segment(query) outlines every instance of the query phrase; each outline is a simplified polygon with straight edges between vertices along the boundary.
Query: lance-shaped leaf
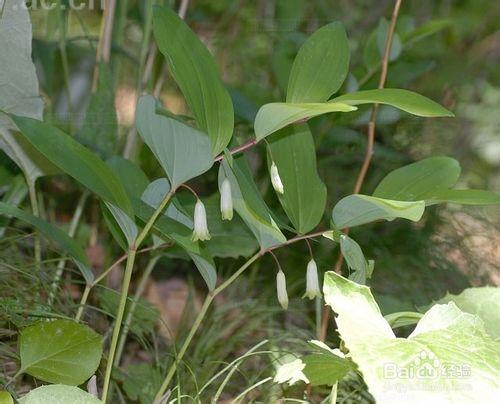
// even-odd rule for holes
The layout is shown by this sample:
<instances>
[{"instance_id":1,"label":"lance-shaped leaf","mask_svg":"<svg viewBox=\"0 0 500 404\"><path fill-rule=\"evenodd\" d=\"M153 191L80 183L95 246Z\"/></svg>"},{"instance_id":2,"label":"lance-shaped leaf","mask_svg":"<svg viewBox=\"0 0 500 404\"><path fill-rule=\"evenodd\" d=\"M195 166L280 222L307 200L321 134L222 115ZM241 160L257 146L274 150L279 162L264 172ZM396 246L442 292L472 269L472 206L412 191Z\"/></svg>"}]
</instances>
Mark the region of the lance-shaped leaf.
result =
<instances>
[{"instance_id":1,"label":"lance-shaped leaf","mask_svg":"<svg viewBox=\"0 0 500 404\"><path fill-rule=\"evenodd\" d=\"M105 201L115 205L130 217L133 217L132 206L121 183L108 166L95 154L59 129L49 124L34 119L12 115L10 115L26 139L40 152L64 172L72 177Z\"/></svg>"},{"instance_id":2,"label":"lance-shaped leaf","mask_svg":"<svg viewBox=\"0 0 500 404\"><path fill-rule=\"evenodd\" d=\"M372 103L384 104L392 106L414 115L425 117L453 117L453 114L439 104L417 93L402 89L382 89L368 90L345 94L330 100L335 103L342 103L350 105L358 105Z\"/></svg>"},{"instance_id":3,"label":"lance-shaped leaf","mask_svg":"<svg viewBox=\"0 0 500 404\"><path fill-rule=\"evenodd\" d=\"M102 354L102 337L87 326L68 320L56 320L49 322L39 322L22 330L20 337L20 348L21 367L20 372L29 374L41 380L53 383L62 383L75 386L83 383L95 373L100 362Z\"/></svg>"},{"instance_id":4,"label":"lance-shaped leaf","mask_svg":"<svg viewBox=\"0 0 500 404\"><path fill-rule=\"evenodd\" d=\"M301 47L293 64L290 74L287 92L287 102L293 103L324 102L341 87L348 73L350 55L348 39L342 23L338 22L333 22L319 29L311 35Z\"/></svg>"},{"instance_id":5,"label":"lance-shaped leaf","mask_svg":"<svg viewBox=\"0 0 500 404\"><path fill-rule=\"evenodd\" d=\"M0 147L22 170L29 182L34 182L38 177L57 172L57 168L48 162L33 146L17 133L15 125L6 113L10 113L41 119L43 112L43 103L39 95L38 82L34 65L31 58L32 29L28 10L24 4L24 0L4 0L0 5L0 111L6 112L0 114Z\"/></svg>"},{"instance_id":6,"label":"lance-shaped leaf","mask_svg":"<svg viewBox=\"0 0 500 404\"><path fill-rule=\"evenodd\" d=\"M315 147L311 132L306 124L292 126L282 130L274 135L269 142L268 151L268 167L274 161L278 168L280 177L284 187L284 194L277 193L284 210L295 228L300 234L306 233L316 227L322 218L326 203L326 189L317 172Z\"/></svg>"},{"instance_id":7,"label":"lance-shaped leaf","mask_svg":"<svg viewBox=\"0 0 500 404\"><path fill-rule=\"evenodd\" d=\"M63 231L55 227L42 219L15 207L2 202L0 202L0 215L6 215L10 217L14 217L33 226L62 249L66 253L72 258L79 269L87 284L91 284L94 280L94 276L90 268L90 265L85 253L81 247Z\"/></svg>"},{"instance_id":8,"label":"lance-shaped leaf","mask_svg":"<svg viewBox=\"0 0 500 404\"><path fill-rule=\"evenodd\" d=\"M333 210L332 217L335 226L339 229L356 226L380 220L386 220L390 221L399 218L407 219L415 222L421 219L425 209L425 201L414 201L410 202L404 201L398 201L372 197L367 195L355 194L346 197L340 200L335 206Z\"/></svg>"},{"instance_id":9,"label":"lance-shaped leaf","mask_svg":"<svg viewBox=\"0 0 500 404\"><path fill-rule=\"evenodd\" d=\"M167 7L155 6L153 14L153 31L160 52L164 55L169 65L171 74L181 90L196 119L198 126L209 135L212 147L212 152L214 156L220 153L228 144L232 136L234 125L234 113L231 99L221 80L214 60L205 46L182 19L174 12Z\"/></svg>"},{"instance_id":10,"label":"lance-shaped leaf","mask_svg":"<svg viewBox=\"0 0 500 404\"><path fill-rule=\"evenodd\" d=\"M234 208L239 215L250 229L259 243L262 250L282 243L287 240L278 227L261 196L253 179L245 156L243 155L233 159L229 156L224 159L219 170L219 190L224 179L228 177L231 187Z\"/></svg>"},{"instance_id":11,"label":"lance-shaped leaf","mask_svg":"<svg viewBox=\"0 0 500 404\"><path fill-rule=\"evenodd\" d=\"M260 140L273 133L293 123L295 123L317 116L333 112L351 112L358 108L339 102L329 102L327 103L272 103L262 106L259 110L255 119L254 127L257 140Z\"/></svg>"},{"instance_id":12,"label":"lance-shaped leaf","mask_svg":"<svg viewBox=\"0 0 500 404\"><path fill-rule=\"evenodd\" d=\"M22 404L42 404L46 403L57 404L66 404L70 403L87 404L102 404L103 402L96 397L77 387L60 384L53 385L42 386L30 391L30 392L18 401Z\"/></svg>"},{"instance_id":13,"label":"lance-shaped leaf","mask_svg":"<svg viewBox=\"0 0 500 404\"><path fill-rule=\"evenodd\" d=\"M324 289L325 300L337 315L336 320L338 331L350 354L351 359L357 364L370 392L378 403L421 402L452 403L475 402L495 402L500 388L499 376L500 362L498 354L499 345L485 331L483 322L480 318L462 311L453 303L433 306L420 320L412 334L407 338L397 338L382 315L368 287L357 284L329 271L325 276Z\"/></svg>"},{"instance_id":14,"label":"lance-shaped leaf","mask_svg":"<svg viewBox=\"0 0 500 404\"><path fill-rule=\"evenodd\" d=\"M425 200L436 191L449 188L455 185L460 175L461 169L459 163L454 159L447 157L431 157L397 169L388 174L378 185L373 194L374 197L405 201Z\"/></svg>"},{"instance_id":15,"label":"lance-shaped leaf","mask_svg":"<svg viewBox=\"0 0 500 404\"><path fill-rule=\"evenodd\" d=\"M373 268L366 259L361 248L358 243L347 235L342 234L340 237L340 242L341 252L345 259L349 269L353 271L348 278L360 284L366 284L366 279L371 277L371 273Z\"/></svg>"},{"instance_id":16,"label":"lance-shaped leaf","mask_svg":"<svg viewBox=\"0 0 500 404\"><path fill-rule=\"evenodd\" d=\"M448 189L456 184L461 171L459 163L454 159L446 157L430 157L395 170L388 174L379 184L374 193L375 197L405 201L412 201L425 200L427 205L450 202L459 204L476 205L491 205L500 203L500 195L484 190L458 189Z\"/></svg>"},{"instance_id":17,"label":"lance-shaped leaf","mask_svg":"<svg viewBox=\"0 0 500 404\"><path fill-rule=\"evenodd\" d=\"M210 169L213 163L209 139L205 134L176 120L156 113L156 100L151 96L144 96L139 99L136 114L136 122L137 128L142 138L152 151L166 173L173 188L177 187L188 180L200 175Z\"/></svg>"}]
</instances>

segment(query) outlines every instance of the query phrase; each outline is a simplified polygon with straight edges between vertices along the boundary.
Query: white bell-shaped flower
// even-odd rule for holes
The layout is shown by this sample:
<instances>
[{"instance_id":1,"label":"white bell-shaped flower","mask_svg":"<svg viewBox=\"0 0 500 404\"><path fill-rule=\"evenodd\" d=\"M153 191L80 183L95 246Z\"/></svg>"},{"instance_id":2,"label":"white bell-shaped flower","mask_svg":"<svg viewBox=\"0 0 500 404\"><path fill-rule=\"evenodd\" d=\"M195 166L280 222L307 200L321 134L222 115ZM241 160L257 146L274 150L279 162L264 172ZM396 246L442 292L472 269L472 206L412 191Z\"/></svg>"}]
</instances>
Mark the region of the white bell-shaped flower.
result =
<instances>
[{"instance_id":1,"label":"white bell-shaped flower","mask_svg":"<svg viewBox=\"0 0 500 404\"><path fill-rule=\"evenodd\" d=\"M321 297L321 292L319 286L318 274L317 265L314 259L311 259L307 265L306 282L306 292L304 296L310 299L314 299L316 297Z\"/></svg>"},{"instance_id":2,"label":"white bell-shaped flower","mask_svg":"<svg viewBox=\"0 0 500 404\"><path fill-rule=\"evenodd\" d=\"M202 240L200 241L210 240L211 237L208 229L207 222L206 212L205 207L201 200L198 199L195 206L194 217L194 228L192 238L193 242L194 241Z\"/></svg>"},{"instance_id":3,"label":"white bell-shaped flower","mask_svg":"<svg viewBox=\"0 0 500 404\"><path fill-rule=\"evenodd\" d=\"M221 198L220 201L220 207L223 220L232 220L233 216L233 202L232 197L231 186L229 181L226 177L221 184L220 193Z\"/></svg>"},{"instance_id":4,"label":"white bell-shaped flower","mask_svg":"<svg viewBox=\"0 0 500 404\"><path fill-rule=\"evenodd\" d=\"M273 160L270 171L272 185L275 191L280 194L284 194L284 188L283 184L279 175L278 169L276 165Z\"/></svg>"},{"instance_id":5,"label":"white bell-shaped flower","mask_svg":"<svg viewBox=\"0 0 500 404\"><path fill-rule=\"evenodd\" d=\"M281 306L286 310L288 306L288 296L286 288L286 280L285 275L281 269L280 269L278 273L276 278L277 286L277 294L278 300Z\"/></svg>"}]
</instances>

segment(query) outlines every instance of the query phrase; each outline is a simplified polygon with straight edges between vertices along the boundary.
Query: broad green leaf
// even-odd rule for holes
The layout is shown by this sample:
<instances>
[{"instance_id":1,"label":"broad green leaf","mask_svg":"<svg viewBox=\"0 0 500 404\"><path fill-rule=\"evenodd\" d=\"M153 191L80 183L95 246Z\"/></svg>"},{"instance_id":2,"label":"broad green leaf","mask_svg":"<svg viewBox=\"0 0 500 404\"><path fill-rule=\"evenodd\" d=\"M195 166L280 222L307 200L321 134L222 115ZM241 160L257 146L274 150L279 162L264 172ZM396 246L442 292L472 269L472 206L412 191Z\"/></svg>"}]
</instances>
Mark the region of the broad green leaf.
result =
<instances>
[{"instance_id":1,"label":"broad green leaf","mask_svg":"<svg viewBox=\"0 0 500 404\"><path fill-rule=\"evenodd\" d=\"M230 158L225 158L222 163L219 170L219 190L224 178L228 178L231 188L234 208L239 215L250 229L254 235L262 249L266 249L270 247L284 243L287 240L278 227L260 194L254 182L245 156L243 155L234 159Z\"/></svg>"},{"instance_id":2,"label":"broad green leaf","mask_svg":"<svg viewBox=\"0 0 500 404\"><path fill-rule=\"evenodd\" d=\"M94 276L85 253L79 245L64 232L42 219L22 210L10 205L0 202L0 215L6 215L10 217L14 217L33 226L50 240L57 244L64 252L70 255L79 269L87 284L93 283Z\"/></svg>"},{"instance_id":3,"label":"broad green leaf","mask_svg":"<svg viewBox=\"0 0 500 404\"><path fill-rule=\"evenodd\" d=\"M137 237L138 233L138 229L133 219L120 209L112 204L107 202L105 202L106 207L109 211L122 232L126 240L129 247L133 245Z\"/></svg>"},{"instance_id":4,"label":"broad green leaf","mask_svg":"<svg viewBox=\"0 0 500 404\"><path fill-rule=\"evenodd\" d=\"M178 15L167 7L155 6L153 14L153 31L159 50L165 57L169 65L171 74L181 90L196 119L198 126L209 135L212 147L212 152L214 156L220 153L228 144L232 136L234 125L234 114L231 99L221 80L214 60L205 46Z\"/></svg>"},{"instance_id":5,"label":"broad green leaf","mask_svg":"<svg viewBox=\"0 0 500 404\"><path fill-rule=\"evenodd\" d=\"M163 379L163 375L160 369L148 363L141 363L137 364L130 364L124 369L120 371L119 379L123 384L123 389L130 400L144 404L153 402L154 398L162 383Z\"/></svg>"},{"instance_id":6,"label":"broad green leaf","mask_svg":"<svg viewBox=\"0 0 500 404\"><path fill-rule=\"evenodd\" d=\"M301 358L306 365L303 372L312 386L325 385L331 386L339 381L350 371L354 369L353 364L348 360L342 357L332 353L328 354L324 353L309 354Z\"/></svg>"},{"instance_id":7,"label":"broad green leaf","mask_svg":"<svg viewBox=\"0 0 500 404\"><path fill-rule=\"evenodd\" d=\"M18 401L22 404L67 404L71 403L84 404L102 404L101 400L94 396L77 387L60 384L42 386L30 391L30 392Z\"/></svg>"},{"instance_id":8,"label":"broad green leaf","mask_svg":"<svg viewBox=\"0 0 500 404\"><path fill-rule=\"evenodd\" d=\"M499 371L500 367L500 345L486 334L482 320L475 316L461 311L454 303L434 306L422 317L412 334L406 339L396 337L389 324L382 315L368 287L356 284L333 272L325 274L324 289L325 300L337 315L336 320L338 331L353 360L362 374L370 392L378 403L421 402L449 403L482 402L487 403L496 401L500 385Z\"/></svg>"},{"instance_id":9,"label":"broad green leaf","mask_svg":"<svg viewBox=\"0 0 500 404\"><path fill-rule=\"evenodd\" d=\"M356 226L380 220L386 220L391 221L397 218L404 218L415 222L421 219L425 209L425 201L399 201L379 198L358 194L347 196L338 202L333 209L332 218L335 225L338 229Z\"/></svg>"},{"instance_id":10,"label":"broad green leaf","mask_svg":"<svg viewBox=\"0 0 500 404\"><path fill-rule=\"evenodd\" d=\"M19 346L20 344L21 372L29 374L41 380L52 383L60 383L77 386L81 384L91 377L97 369L101 359L102 351L102 337L87 326L68 320L56 320L48 322L40 322L21 330Z\"/></svg>"},{"instance_id":11,"label":"broad green leaf","mask_svg":"<svg viewBox=\"0 0 500 404\"><path fill-rule=\"evenodd\" d=\"M14 404L14 400L13 399L9 392L5 391L0 391L0 404Z\"/></svg>"},{"instance_id":12,"label":"broad green leaf","mask_svg":"<svg viewBox=\"0 0 500 404\"><path fill-rule=\"evenodd\" d=\"M97 90L91 95L82 128L77 137L83 144L100 155L104 159L109 158L114 152L118 138L118 126L115 105L115 100L114 79L110 67L105 63L101 63L99 67L98 83Z\"/></svg>"},{"instance_id":13,"label":"broad green leaf","mask_svg":"<svg viewBox=\"0 0 500 404\"><path fill-rule=\"evenodd\" d=\"M475 288L470 288L466 289L458 295L454 295L449 293L444 297L436 302L438 304L445 304L449 302L454 302L460 310L477 316L483 320L487 332L495 339L500 338L500 288L496 287L479 287Z\"/></svg>"},{"instance_id":14,"label":"broad green leaf","mask_svg":"<svg viewBox=\"0 0 500 404\"><path fill-rule=\"evenodd\" d=\"M452 113L437 103L417 93L402 89L382 89L368 90L345 94L330 100L334 103L341 103L351 105L358 105L372 103L384 104L392 106L414 115L425 117L454 117Z\"/></svg>"},{"instance_id":15,"label":"broad green leaf","mask_svg":"<svg viewBox=\"0 0 500 404\"><path fill-rule=\"evenodd\" d=\"M130 200L134 197L140 197L150 182L146 174L135 164L131 161L119 156L113 156L105 162L110 167L121 182Z\"/></svg>"},{"instance_id":16,"label":"broad green leaf","mask_svg":"<svg viewBox=\"0 0 500 404\"><path fill-rule=\"evenodd\" d=\"M447 157L430 157L397 169L388 174L379 184L372 195L376 197L404 201L416 201L429 199L436 191L449 188L455 185L458 180L461 170L459 163L454 159Z\"/></svg>"},{"instance_id":17,"label":"broad green leaf","mask_svg":"<svg viewBox=\"0 0 500 404\"><path fill-rule=\"evenodd\" d=\"M12 115L10 115L27 140L55 165L107 202L112 204L119 208L130 217L133 217L131 204L120 182L108 166L95 154L59 129L48 124L34 119Z\"/></svg>"},{"instance_id":18,"label":"broad green leaf","mask_svg":"<svg viewBox=\"0 0 500 404\"><path fill-rule=\"evenodd\" d=\"M334 22L324 26L313 33L301 47L293 64L289 78L286 102L291 103L325 102L333 94L337 92L343 83L348 73L350 55L349 44L344 27L341 22Z\"/></svg>"},{"instance_id":19,"label":"broad green leaf","mask_svg":"<svg viewBox=\"0 0 500 404\"><path fill-rule=\"evenodd\" d=\"M326 187L319 177L317 170L315 144L311 133L307 125L295 125L284 129L272 137L268 144L268 167L274 161L277 166L285 190L284 194L278 194L279 199L282 206L297 232L301 234L305 233L316 227L322 218L326 203Z\"/></svg>"},{"instance_id":20,"label":"broad green leaf","mask_svg":"<svg viewBox=\"0 0 500 404\"><path fill-rule=\"evenodd\" d=\"M365 258L362 250L358 243L347 235L340 235L340 244L342 255L343 255L350 270L353 271L350 275L349 278L357 283L362 284L366 284L366 279L370 277L369 268L369 264Z\"/></svg>"},{"instance_id":21,"label":"broad green leaf","mask_svg":"<svg viewBox=\"0 0 500 404\"><path fill-rule=\"evenodd\" d=\"M203 133L174 119L156 113L156 100L151 96L144 96L139 99L136 112L136 126L142 138L149 147L165 171L172 187L176 188L186 181L202 174L212 167L213 161L208 137Z\"/></svg>"},{"instance_id":22,"label":"broad green leaf","mask_svg":"<svg viewBox=\"0 0 500 404\"><path fill-rule=\"evenodd\" d=\"M332 102L326 103L272 103L263 105L259 110L255 119L254 127L257 140L260 140L273 133L293 123L297 123L310 118L332 112L351 112L358 108L342 103Z\"/></svg>"},{"instance_id":23,"label":"broad green leaf","mask_svg":"<svg viewBox=\"0 0 500 404\"><path fill-rule=\"evenodd\" d=\"M384 316L384 317L391 327L393 329L410 325L416 324L421 319L423 315L421 313L411 312L395 312L397 313L392 313Z\"/></svg>"},{"instance_id":24,"label":"broad green leaf","mask_svg":"<svg viewBox=\"0 0 500 404\"><path fill-rule=\"evenodd\" d=\"M24 5L24 0L5 0L1 3L0 24L0 111L26 116L37 119L41 119L43 114L43 103L39 95L38 82L34 65L31 58L32 28L28 9ZM57 172L56 168L28 142L16 132L16 128L9 116L0 112L0 147L22 170L29 182L34 182L39 177Z\"/></svg>"},{"instance_id":25,"label":"broad green leaf","mask_svg":"<svg viewBox=\"0 0 500 404\"><path fill-rule=\"evenodd\" d=\"M500 195L486 190L462 189L445 189L434 192L426 201L427 205L431 205L441 203L452 203L468 205L495 205L500 204Z\"/></svg>"}]
</instances>

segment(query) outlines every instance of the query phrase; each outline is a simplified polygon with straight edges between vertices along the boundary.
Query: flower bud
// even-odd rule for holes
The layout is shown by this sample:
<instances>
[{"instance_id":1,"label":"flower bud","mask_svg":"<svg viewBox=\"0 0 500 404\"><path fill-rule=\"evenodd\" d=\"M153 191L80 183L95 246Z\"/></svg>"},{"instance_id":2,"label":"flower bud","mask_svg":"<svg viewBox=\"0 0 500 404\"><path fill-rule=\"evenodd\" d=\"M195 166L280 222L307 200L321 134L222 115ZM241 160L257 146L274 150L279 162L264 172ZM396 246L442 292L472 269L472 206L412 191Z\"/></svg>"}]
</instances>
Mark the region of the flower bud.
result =
<instances>
[{"instance_id":1,"label":"flower bud","mask_svg":"<svg viewBox=\"0 0 500 404\"><path fill-rule=\"evenodd\" d=\"M232 220L233 216L233 205L231 187L229 180L226 177L221 184L220 194L221 196L220 203L220 207L222 215L222 220Z\"/></svg>"},{"instance_id":2,"label":"flower bud","mask_svg":"<svg viewBox=\"0 0 500 404\"><path fill-rule=\"evenodd\" d=\"M286 280L285 275L282 270L279 270L279 271L276 278L277 286L277 294L278 300L281 306L286 310L288 306L288 297L286 287Z\"/></svg>"},{"instance_id":3,"label":"flower bud","mask_svg":"<svg viewBox=\"0 0 500 404\"><path fill-rule=\"evenodd\" d=\"M200 241L210 240L210 236L207 224L206 211L203 203L198 199L195 206L194 217L194 229L192 239L194 241L202 240Z\"/></svg>"},{"instance_id":4,"label":"flower bud","mask_svg":"<svg viewBox=\"0 0 500 404\"><path fill-rule=\"evenodd\" d=\"M279 175L278 169L276 165L273 160L270 172L272 185L275 191L280 194L284 194L284 188L283 184Z\"/></svg>"},{"instance_id":5,"label":"flower bud","mask_svg":"<svg viewBox=\"0 0 500 404\"><path fill-rule=\"evenodd\" d=\"M307 265L306 282L306 292L304 296L306 296L310 299L314 299L316 297L321 297L321 292L319 286L317 266L315 261L312 258Z\"/></svg>"}]
</instances>

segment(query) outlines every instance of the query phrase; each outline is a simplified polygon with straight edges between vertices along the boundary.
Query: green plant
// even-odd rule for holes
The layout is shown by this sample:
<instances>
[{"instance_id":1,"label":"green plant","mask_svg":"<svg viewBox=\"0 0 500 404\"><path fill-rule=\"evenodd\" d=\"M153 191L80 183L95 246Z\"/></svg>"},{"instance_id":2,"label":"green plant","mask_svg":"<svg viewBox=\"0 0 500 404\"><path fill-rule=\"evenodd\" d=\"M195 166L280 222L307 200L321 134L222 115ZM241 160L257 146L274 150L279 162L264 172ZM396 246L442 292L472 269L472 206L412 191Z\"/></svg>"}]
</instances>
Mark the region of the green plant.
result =
<instances>
[{"instance_id":1,"label":"green plant","mask_svg":"<svg viewBox=\"0 0 500 404\"><path fill-rule=\"evenodd\" d=\"M288 304L286 276L274 251L304 241L310 250L307 296L319 300L320 295L314 253L309 241L324 237L338 244L350 270L347 279L333 273L327 275L324 290L326 302L337 312L342 352L316 342L314 354L283 364L278 371L277 382L303 380L315 385L333 385L332 400L338 383L350 373L360 372L376 400L389 400L380 389L380 378L373 366L395 353L416 357L416 343L439 348L438 359L453 361L458 359L445 350L470 352L462 326L476 336L475 344L485 344L473 368L486 373L474 382L486 389L485 400L495 384L486 366L498 366L487 358L498 347L486 334L476 317L463 314L454 304L433 307L421 319L418 313L406 312L384 319L365 285L374 272L375 261L366 259L359 244L347 234L349 228L383 220L406 219L417 223L428 206L437 204L488 205L500 204L500 196L485 190L453 189L461 171L457 161L447 157L430 157L387 173L371 195L360 194L373 151L379 105L387 105L419 117L453 117L452 113L437 103L417 93L397 88L385 88L389 61L402 45L395 28L400 4L397 0L391 23L381 23L370 43L377 49L380 35L382 55L372 64L373 48L364 56L375 71L382 70L378 88L339 94L349 73L350 48L343 25L336 21L317 30L301 47L290 69L285 102L266 103L256 112L254 124L255 136L240 146L234 136L234 108L230 94L224 86L211 54L185 22L167 7L147 5L147 26L140 66L144 68L150 30L162 56L194 117L177 115L168 110L151 94L138 98L134 126L127 139L126 158L120 157L116 139L97 133L91 114L107 106L98 104L106 97L111 76L105 55L105 37L100 45L93 93L84 130L73 137L49 120L42 120L42 105L34 66L30 59L31 31L28 11L21 11L20 0L5 0L0 28L1 64L7 78L22 90L19 94L8 91L8 83L0 83L0 147L24 172L33 214L8 203L0 202L0 213L30 225L38 232L34 247L37 270L43 269L40 235L44 235L72 259L85 285L73 320L41 321L20 330L20 369L11 381L24 373L55 385L33 389L21 402L47 402L47 396L63 401L98 402L94 398L76 387L92 377L101 362L102 340L91 328L80 323L89 298L99 283L121 263L126 263L104 361L101 402L113 402L112 377L121 365L124 347L134 318L140 293L128 304L132 277L140 255L152 254L141 281L140 292L161 255L176 254L191 259L209 289L194 322L164 374L148 367L155 379L154 403L164 402L173 392L173 385L180 366L216 299L257 261L267 254L277 261L278 300L285 309ZM56 173L67 175L85 189L80 199L84 205L89 192L98 203L109 232L124 253L96 277L89 261L77 241L41 217L35 186L38 178ZM327 114L356 115L363 104L373 104L370 118L367 151L353 194L340 199L324 221L328 189L318 174L315 138L307 120ZM260 144L265 144L270 181L285 215L269 208L254 180L245 152ZM202 198L188 182L216 174L222 202L220 214L209 208L215 197ZM162 178L151 181L136 161L136 130L162 171ZM390 328L413 324L420 319L417 329L442 331L426 340L425 335L403 342L396 339ZM246 258L227 278L219 280L214 257ZM358 335L372 332L384 355L370 357L370 350ZM241 392L236 400L242 400L251 390L271 380L269 375ZM21 36L13 35L5 21L15 20ZM421 35L416 28L405 37L408 42ZM61 277L59 271L50 283L54 292ZM133 396L139 396L130 383L123 388ZM111 132L115 131L115 111L111 107ZM374 321L373 327L366 329L357 323ZM349 308L360 304L359 313L349 314ZM221 396L224 381L215 394ZM229 378L236 366L227 369ZM323 316L323 324L328 325L328 316Z\"/></svg>"}]
</instances>

